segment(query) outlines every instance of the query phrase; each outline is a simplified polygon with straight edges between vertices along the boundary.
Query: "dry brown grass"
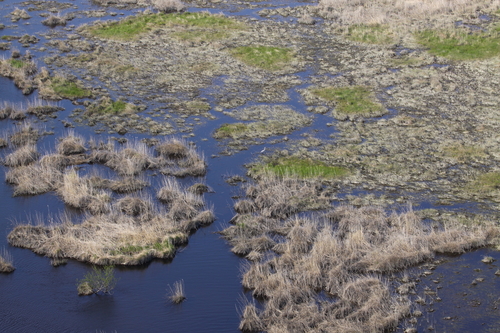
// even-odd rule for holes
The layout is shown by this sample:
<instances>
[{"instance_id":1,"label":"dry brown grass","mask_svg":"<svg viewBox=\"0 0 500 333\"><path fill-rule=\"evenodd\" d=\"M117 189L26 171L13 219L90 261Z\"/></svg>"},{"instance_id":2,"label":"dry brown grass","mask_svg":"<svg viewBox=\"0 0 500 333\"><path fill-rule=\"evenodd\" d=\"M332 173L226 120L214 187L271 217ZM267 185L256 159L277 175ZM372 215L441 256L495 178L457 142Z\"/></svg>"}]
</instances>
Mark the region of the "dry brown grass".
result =
<instances>
[{"instance_id":1,"label":"dry brown grass","mask_svg":"<svg viewBox=\"0 0 500 333\"><path fill-rule=\"evenodd\" d=\"M30 144L32 145L36 143L41 136L40 131L36 126L28 122L24 122L23 124L16 126L16 130L9 137L11 144L18 147Z\"/></svg>"},{"instance_id":2,"label":"dry brown grass","mask_svg":"<svg viewBox=\"0 0 500 333\"><path fill-rule=\"evenodd\" d=\"M177 12L181 12L185 10L186 10L186 6L179 0L152 0L152 5L153 3L154 8L161 12L168 13Z\"/></svg>"},{"instance_id":3,"label":"dry brown grass","mask_svg":"<svg viewBox=\"0 0 500 333\"><path fill-rule=\"evenodd\" d=\"M482 12L490 13L499 9L500 5L500 1L494 0L423 0L378 0L374 1L370 0L320 0L318 7L325 17L333 18L342 25L363 25L382 24L399 25L402 23L407 23L413 20L429 20L437 18L440 24L452 22L459 17L475 16L478 9Z\"/></svg>"},{"instance_id":4,"label":"dry brown grass","mask_svg":"<svg viewBox=\"0 0 500 333\"><path fill-rule=\"evenodd\" d=\"M177 304L179 304L183 302L186 298L184 290L184 284L183 280L181 280L175 282L173 288L169 286L168 298L170 299L172 303Z\"/></svg>"},{"instance_id":5,"label":"dry brown grass","mask_svg":"<svg viewBox=\"0 0 500 333\"><path fill-rule=\"evenodd\" d=\"M69 131L67 135L63 138L61 138L59 143L57 146L57 150L59 154L64 155L68 155L81 154L86 151L85 144L85 140L82 136L74 134L74 131Z\"/></svg>"},{"instance_id":6,"label":"dry brown grass","mask_svg":"<svg viewBox=\"0 0 500 333\"><path fill-rule=\"evenodd\" d=\"M55 190L58 187L62 180L62 172L59 170L51 166L40 164L34 164L26 166L10 169L6 174L6 182L15 185L13 196L31 195L36 195L41 194Z\"/></svg>"},{"instance_id":7,"label":"dry brown grass","mask_svg":"<svg viewBox=\"0 0 500 333\"><path fill-rule=\"evenodd\" d=\"M235 204L240 213L231 222L235 224L221 232L231 245L234 253L245 256L252 261L243 270L242 283L244 287L253 290L253 296L265 299L263 310L259 312L250 305L244 311L240 328L251 330L298 332L322 331L335 332L379 332L395 328L400 319L409 313L409 300L394 295L384 280L383 275L400 271L430 259L437 253L462 253L466 250L499 243L500 230L492 224L467 225L456 222L447 222L440 225L430 225L410 209L400 214L387 214L382 208L370 207L355 208L348 206L340 206L316 216L304 217L291 214L270 214L270 208L277 204L273 198L288 188L297 189L301 188L299 184L288 181L267 181L247 187L247 197L241 200L243 204ZM311 186L317 190L308 195L310 202L320 198L320 187ZM320 290L332 296L330 300L318 300L317 295Z\"/></svg>"},{"instance_id":8,"label":"dry brown grass","mask_svg":"<svg viewBox=\"0 0 500 333\"><path fill-rule=\"evenodd\" d=\"M6 166L13 167L25 166L33 163L37 161L40 155L37 150L36 146L32 145L27 145L19 148L13 152L4 157L4 163Z\"/></svg>"},{"instance_id":9,"label":"dry brown grass","mask_svg":"<svg viewBox=\"0 0 500 333\"><path fill-rule=\"evenodd\" d=\"M187 157L189 150L187 143L185 141L173 138L165 141L157 145L156 145L155 149L158 155L174 159L183 158Z\"/></svg>"}]
</instances>

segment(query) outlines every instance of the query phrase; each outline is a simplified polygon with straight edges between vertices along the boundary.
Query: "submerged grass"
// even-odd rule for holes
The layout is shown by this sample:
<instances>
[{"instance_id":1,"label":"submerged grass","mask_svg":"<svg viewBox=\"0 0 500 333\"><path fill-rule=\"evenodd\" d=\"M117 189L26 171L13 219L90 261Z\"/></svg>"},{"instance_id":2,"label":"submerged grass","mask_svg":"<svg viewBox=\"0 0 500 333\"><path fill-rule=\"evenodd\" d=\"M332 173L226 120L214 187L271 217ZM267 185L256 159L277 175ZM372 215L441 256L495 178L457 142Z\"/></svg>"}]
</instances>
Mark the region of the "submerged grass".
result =
<instances>
[{"instance_id":1,"label":"submerged grass","mask_svg":"<svg viewBox=\"0 0 500 333\"><path fill-rule=\"evenodd\" d=\"M415 33L415 37L420 44L428 48L430 53L434 55L445 57L452 60L475 60L486 59L500 55L500 38L497 32L478 32L470 33L463 30L455 29L453 30L426 30Z\"/></svg>"},{"instance_id":2,"label":"submerged grass","mask_svg":"<svg viewBox=\"0 0 500 333\"><path fill-rule=\"evenodd\" d=\"M317 88L312 90L313 94L327 101L333 101L337 103L336 110L338 112L349 115L362 115L379 114L385 111L382 105L374 100L373 93L365 87L359 86L353 86L351 87L333 87Z\"/></svg>"},{"instance_id":3,"label":"submerged grass","mask_svg":"<svg viewBox=\"0 0 500 333\"><path fill-rule=\"evenodd\" d=\"M314 178L325 178L329 179L336 178L347 175L350 171L344 167L336 166L330 166L320 161L295 157L284 157L275 159L267 163L254 166L249 172L253 175L257 175L269 173L276 175L280 177L288 176L296 177L301 179Z\"/></svg>"},{"instance_id":4,"label":"submerged grass","mask_svg":"<svg viewBox=\"0 0 500 333\"><path fill-rule=\"evenodd\" d=\"M259 45L261 46L244 46L235 48L231 51L232 55L248 65L264 69L273 71L281 69L293 60L294 56L294 51L288 48L265 46Z\"/></svg>"},{"instance_id":5,"label":"submerged grass","mask_svg":"<svg viewBox=\"0 0 500 333\"><path fill-rule=\"evenodd\" d=\"M207 13L174 13L170 14L158 13L159 14L139 15L103 25L98 25L90 28L90 32L95 36L104 38L124 40L136 39L139 35L160 27L181 27L194 29L186 32L179 33L178 37L185 39L201 38L206 39L221 39L228 36L229 31L236 30L241 30L246 27L237 21L226 17L222 15L214 15Z\"/></svg>"}]
</instances>

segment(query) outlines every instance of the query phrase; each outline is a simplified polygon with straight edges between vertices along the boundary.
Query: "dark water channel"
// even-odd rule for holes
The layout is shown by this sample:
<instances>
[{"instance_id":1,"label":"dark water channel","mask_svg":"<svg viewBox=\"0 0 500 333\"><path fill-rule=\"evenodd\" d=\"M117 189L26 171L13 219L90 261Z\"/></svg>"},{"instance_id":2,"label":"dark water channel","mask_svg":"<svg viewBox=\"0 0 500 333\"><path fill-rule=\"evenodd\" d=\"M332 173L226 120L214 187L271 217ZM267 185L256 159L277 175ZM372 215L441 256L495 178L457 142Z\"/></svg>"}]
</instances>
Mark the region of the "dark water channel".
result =
<instances>
[{"instance_id":1,"label":"dark water channel","mask_svg":"<svg viewBox=\"0 0 500 333\"><path fill-rule=\"evenodd\" d=\"M211 225L195 232L171 262L157 260L142 267L118 267L115 274L119 280L112 295L77 296L76 285L89 269L89 265L71 260L66 265L55 268L50 265L50 260L28 250L8 246L7 235L17 223L24 223L28 217L38 216L46 223L54 216L69 209L52 193L30 197L12 197L13 188L0 180L0 250L6 248L13 258L16 271L8 275L0 274L0 332L238 332L239 316L242 301L246 296L240 282L240 267L243 260L231 253L228 245L215 233L224 228L233 215L233 197L240 194L238 188L225 183L225 177L245 174L244 164L254 161L264 146L270 150L286 148L285 143L253 145L230 156L219 154L226 148L211 137L212 130L232 118L212 111L218 120L207 121L195 127L195 137L190 138L207 158L209 169L204 181L214 191L204 195L208 204L213 205L217 220ZM500 285L500 277L495 276L496 264L487 265L480 262L483 255L490 255L500 260L498 252L488 249L483 249L457 257L448 258L418 285L422 294L426 286L434 288L439 284L439 302L429 298L418 326L419 331L425 331L432 327L435 332L498 332L498 292ZM34 34L41 39L39 46L46 41L38 32L50 30L42 25L38 10L30 13L32 19L11 23L8 14L16 8L27 8L16 1L7 0L0 2L0 19L7 27L0 31L0 36ZM54 134L44 136L39 142L40 151L54 150L55 139L67 131L61 120L71 120L70 115L75 106L68 101L60 101L65 110L57 114L57 118L37 123L40 128ZM289 135L291 141L312 133L318 138L326 139L335 133L335 127L327 125L333 118L325 115L314 115L314 124ZM25 97L8 78L0 77L0 102L28 104L36 99L36 92ZM306 82L289 90L290 101L285 104L301 112L308 113L297 89L308 87L314 69L309 69L297 74ZM166 299L167 287L182 278L184 282L187 301L179 305L172 305ZM241 15L262 19L257 13L261 8L243 9L229 6L223 10L229 15ZM96 135L91 128L78 126L73 130L87 139L106 140L111 136L105 133ZM263 8L307 4L302 2L277 1L273 2L258 2ZM0 136L5 137L14 129L16 122L4 119L0 124ZM114 8L108 11L116 14L101 19L117 19L138 11ZM86 1L74 1L78 11L102 9ZM78 14L76 18L68 24L77 26L97 19ZM35 49L31 52L42 67L42 57L48 55ZM159 187L161 176L151 175L152 190ZM126 134L128 140L139 140L149 136L137 134ZM24 54L24 48L14 40L10 49L20 49ZM478 277L484 277L484 281L471 286L471 282ZM188 178L183 182L190 184L201 180ZM0 51L0 56L10 57L10 51ZM422 206L429 209L433 204L422 201ZM1 177L8 171L0 164ZM201 95L210 101L210 93ZM4 156L9 151L5 148L0 154ZM64 9L61 14L76 10Z\"/></svg>"}]
</instances>

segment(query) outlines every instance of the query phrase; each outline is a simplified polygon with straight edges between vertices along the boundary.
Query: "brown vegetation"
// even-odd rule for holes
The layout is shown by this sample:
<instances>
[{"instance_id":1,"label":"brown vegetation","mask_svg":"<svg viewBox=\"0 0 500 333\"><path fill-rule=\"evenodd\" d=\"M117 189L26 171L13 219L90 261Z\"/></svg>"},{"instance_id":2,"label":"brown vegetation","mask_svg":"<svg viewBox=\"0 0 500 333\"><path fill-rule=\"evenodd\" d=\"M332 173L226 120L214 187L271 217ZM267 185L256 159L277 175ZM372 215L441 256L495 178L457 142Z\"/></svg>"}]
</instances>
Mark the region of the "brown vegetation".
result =
<instances>
[{"instance_id":1,"label":"brown vegetation","mask_svg":"<svg viewBox=\"0 0 500 333\"><path fill-rule=\"evenodd\" d=\"M377 1L357 0L353 1L347 0L320 0L318 7L325 17L335 18L340 23L345 25L356 24L397 24L403 22L409 22L413 19L423 20L439 17L438 22L443 23L447 21L451 22L458 17L465 15L475 15L478 8L487 13L497 10L500 5L499 1L442 0L437 1L417 0L391 0ZM450 21L448 17L452 18Z\"/></svg>"},{"instance_id":2,"label":"brown vegetation","mask_svg":"<svg viewBox=\"0 0 500 333\"><path fill-rule=\"evenodd\" d=\"M292 215L301 209L284 207L278 211L276 197L292 184L298 189L300 182L287 180L271 180L247 187L247 197L235 205L239 213L231 222L235 224L220 233L231 243L233 253L247 256L251 261L244 270L242 283L244 287L253 290L253 296L265 299L264 309L260 312L250 303L244 310L240 329L253 330L299 332L321 331L336 332L379 332L396 327L400 319L410 313L408 300L394 296L380 274L396 272L430 259L437 253L462 253L467 250L497 243L500 235L498 228L492 224L467 225L456 222L427 224L412 210L399 214L388 214L380 208L372 207L355 208L347 206L340 206L315 217L301 217ZM331 299L320 299L316 296L320 290L330 295ZM309 201L314 202L318 197L318 193L309 191ZM295 198L290 196L287 203Z\"/></svg>"},{"instance_id":3,"label":"brown vegetation","mask_svg":"<svg viewBox=\"0 0 500 333\"><path fill-rule=\"evenodd\" d=\"M10 273L14 271L15 269L11 255L5 250L4 250L0 252L0 273Z\"/></svg>"},{"instance_id":4,"label":"brown vegetation","mask_svg":"<svg viewBox=\"0 0 500 333\"><path fill-rule=\"evenodd\" d=\"M180 12L186 10L186 7L181 1L177 0L152 0L152 5L153 3L154 8L161 12L165 13Z\"/></svg>"},{"instance_id":5,"label":"brown vegetation","mask_svg":"<svg viewBox=\"0 0 500 333\"><path fill-rule=\"evenodd\" d=\"M36 143L41 136L39 130L35 126L28 122L26 122L21 125L16 126L17 130L9 137L12 144L13 145L18 147L26 145L31 145Z\"/></svg>"},{"instance_id":6,"label":"brown vegetation","mask_svg":"<svg viewBox=\"0 0 500 333\"><path fill-rule=\"evenodd\" d=\"M4 159L4 164L7 166L12 167L25 166L34 163L38 159L40 154L38 152L36 146L32 145L27 145L19 148L13 152L7 155Z\"/></svg>"},{"instance_id":7,"label":"brown vegetation","mask_svg":"<svg viewBox=\"0 0 500 333\"><path fill-rule=\"evenodd\" d=\"M65 26L67 22L66 18L58 16L52 15L51 15L41 22L42 24L53 28L53 27L60 26Z\"/></svg>"},{"instance_id":8,"label":"brown vegetation","mask_svg":"<svg viewBox=\"0 0 500 333\"><path fill-rule=\"evenodd\" d=\"M169 286L168 298L170 299L172 303L177 304L179 304L183 302L186 298L184 290L184 284L183 280L181 280L175 282L173 288Z\"/></svg>"},{"instance_id":9,"label":"brown vegetation","mask_svg":"<svg viewBox=\"0 0 500 333\"><path fill-rule=\"evenodd\" d=\"M36 63L32 59L28 52L26 55L21 58L0 59L0 75L13 79L14 83L18 88L22 90L23 94L27 95L34 91L37 86L35 82L35 75L38 70Z\"/></svg>"},{"instance_id":10,"label":"brown vegetation","mask_svg":"<svg viewBox=\"0 0 500 333\"><path fill-rule=\"evenodd\" d=\"M57 147L58 153L62 155L68 155L81 154L85 152L85 139L71 131L67 136L61 139Z\"/></svg>"}]
</instances>

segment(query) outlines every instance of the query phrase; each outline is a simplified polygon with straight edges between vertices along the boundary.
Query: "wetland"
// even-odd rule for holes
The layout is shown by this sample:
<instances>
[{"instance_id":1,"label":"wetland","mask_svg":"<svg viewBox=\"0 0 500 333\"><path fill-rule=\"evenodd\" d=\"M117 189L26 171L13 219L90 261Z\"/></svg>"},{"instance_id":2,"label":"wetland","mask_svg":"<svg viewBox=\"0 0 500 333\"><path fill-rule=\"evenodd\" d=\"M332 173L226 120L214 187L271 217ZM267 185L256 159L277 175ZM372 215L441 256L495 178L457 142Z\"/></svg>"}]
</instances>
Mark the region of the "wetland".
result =
<instances>
[{"instance_id":1,"label":"wetland","mask_svg":"<svg viewBox=\"0 0 500 333\"><path fill-rule=\"evenodd\" d=\"M0 246L0 322L8 331L191 332L227 332L248 331L287 332L479 331L488 332L498 328L500 224L500 98L497 92L500 81L500 4L496 1L358 1L336 0L300 1L153 0L75 1L69 2L4 0L0 2L0 152L3 180L0 184L1 229ZM76 284L92 279L108 279L114 288L88 286L90 291Z\"/></svg>"}]
</instances>

